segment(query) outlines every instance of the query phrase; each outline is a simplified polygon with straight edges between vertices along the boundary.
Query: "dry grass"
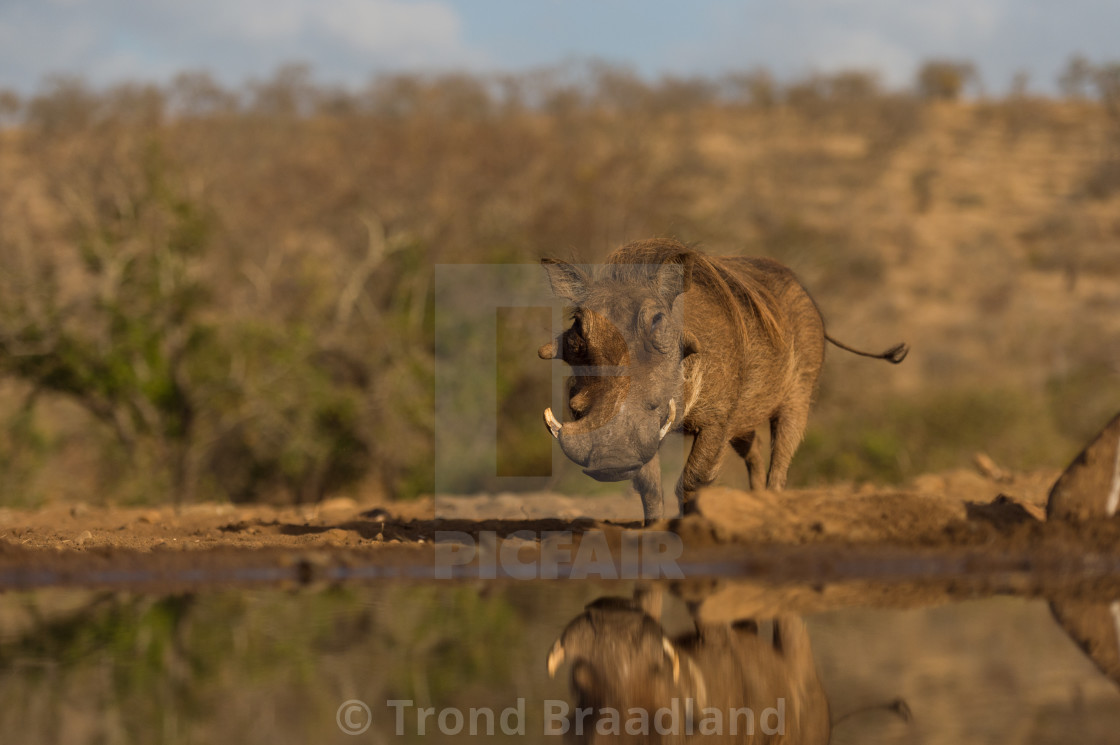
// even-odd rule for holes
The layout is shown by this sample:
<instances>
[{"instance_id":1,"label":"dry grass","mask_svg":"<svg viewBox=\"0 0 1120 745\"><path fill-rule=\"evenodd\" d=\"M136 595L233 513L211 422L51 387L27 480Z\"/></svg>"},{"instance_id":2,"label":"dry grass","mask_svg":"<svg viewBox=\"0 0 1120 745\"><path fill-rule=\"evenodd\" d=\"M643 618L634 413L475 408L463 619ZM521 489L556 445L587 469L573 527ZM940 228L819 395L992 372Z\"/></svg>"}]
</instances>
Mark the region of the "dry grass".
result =
<instances>
[{"instance_id":1,"label":"dry grass","mask_svg":"<svg viewBox=\"0 0 1120 745\"><path fill-rule=\"evenodd\" d=\"M165 91L132 87L97 94L68 82L18 105L19 126L0 132L0 484L3 502L24 504L70 499L156 501L197 496L307 501L340 491L373 490L403 497L432 489L435 263L532 263L547 254L596 260L629 239L670 234L718 254L768 254L793 265L817 299L835 335L857 346L882 347L905 338L915 351L899 369L832 353L809 438L791 473L802 484L824 479L902 480L926 469L966 464L981 446L1010 468L1060 465L1120 404L1120 192L1113 176L1120 126L1108 107L1087 101L929 102L836 83L758 98L757 85L732 95L714 83L650 86L606 72L582 85L542 78L507 79L504 89L470 77L386 79L360 93L319 90L291 68L250 89L229 92L200 77L184 77ZM534 344L501 360L501 411L538 411L550 395L541 384ZM501 468L538 472L541 454L515 426L502 445ZM474 489L494 484L492 462L468 467ZM528 320L504 338L530 341L535 326Z\"/></svg>"}]
</instances>

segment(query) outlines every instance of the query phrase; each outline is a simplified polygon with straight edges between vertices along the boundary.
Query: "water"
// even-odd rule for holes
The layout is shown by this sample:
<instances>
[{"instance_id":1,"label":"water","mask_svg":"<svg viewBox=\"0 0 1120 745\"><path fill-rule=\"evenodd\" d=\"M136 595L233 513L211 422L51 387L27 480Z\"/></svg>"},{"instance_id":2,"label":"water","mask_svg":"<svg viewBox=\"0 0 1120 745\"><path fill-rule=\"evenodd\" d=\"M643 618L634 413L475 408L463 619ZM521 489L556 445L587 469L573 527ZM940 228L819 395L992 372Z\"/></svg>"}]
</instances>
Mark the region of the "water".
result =
<instances>
[{"instance_id":1,"label":"water","mask_svg":"<svg viewBox=\"0 0 1120 745\"><path fill-rule=\"evenodd\" d=\"M953 603L937 597L885 595L902 608L874 608L833 595L834 608L797 616L789 608L808 608L804 596L723 580L642 589L635 601L635 584L582 582L426 583L389 582L154 595L117 591L44 589L0 593L0 728L7 742L174 743L440 742L479 738L559 744L560 713L577 705L573 680L599 713L620 707L619 728L637 721L622 708L675 686L681 709L660 715L664 731L699 729L704 701L714 713L728 708L721 698L750 684L749 703L756 736L781 724L788 737L813 735L810 724L837 720L849 712L903 698L913 714L910 721L882 708L851 715L832 730L832 743L1103 743L1120 741L1120 689L1074 641L1044 600L999 596ZM1115 675L1120 662L1112 605L1104 601L1057 609L1065 622ZM736 608L759 607L757 630L731 627ZM555 642L564 637L565 659L557 659ZM662 612L658 622L638 609ZM433 709L421 726L419 710ZM777 698L785 698L779 723ZM647 741L657 741L654 721ZM702 638L692 631L700 618Z\"/></svg>"}]
</instances>

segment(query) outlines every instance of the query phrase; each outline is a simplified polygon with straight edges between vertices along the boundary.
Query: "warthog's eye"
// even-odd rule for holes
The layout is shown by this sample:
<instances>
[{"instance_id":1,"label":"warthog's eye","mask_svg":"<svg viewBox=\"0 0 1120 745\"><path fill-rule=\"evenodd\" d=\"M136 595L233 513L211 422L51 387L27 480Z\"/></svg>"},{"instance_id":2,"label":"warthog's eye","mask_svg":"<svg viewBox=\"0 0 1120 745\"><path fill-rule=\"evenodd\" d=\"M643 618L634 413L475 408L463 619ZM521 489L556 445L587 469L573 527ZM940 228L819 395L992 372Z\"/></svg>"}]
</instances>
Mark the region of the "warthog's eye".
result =
<instances>
[{"instance_id":1,"label":"warthog's eye","mask_svg":"<svg viewBox=\"0 0 1120 745\"><path fill-rule=\"evenodd\" d=\"M586 350L587 344L584 332L581 318L577 316L570 327L563 333L563 346L565 359L572 360L579 359Z\"/></svg>"}]
</instances>

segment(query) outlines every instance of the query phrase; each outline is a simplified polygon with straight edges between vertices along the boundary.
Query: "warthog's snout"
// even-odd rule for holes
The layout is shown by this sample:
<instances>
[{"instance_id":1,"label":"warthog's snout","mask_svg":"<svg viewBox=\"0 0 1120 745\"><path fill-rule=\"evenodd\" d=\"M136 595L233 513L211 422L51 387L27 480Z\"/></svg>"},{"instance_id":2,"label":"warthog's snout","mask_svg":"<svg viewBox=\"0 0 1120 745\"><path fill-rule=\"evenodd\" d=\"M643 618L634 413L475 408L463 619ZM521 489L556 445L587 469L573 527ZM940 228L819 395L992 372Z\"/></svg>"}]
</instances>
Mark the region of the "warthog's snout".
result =
<instances>
[{"instance_id":1,"label":"warthog's snout","mask_svg":"<svg viewBox=\"0 0 1120 745\"><path fill-rule=\"evenodd\" d=\"M558 440L565 455L576 464L584 468L586 474L600 481L619 481L633 478L640 469L656 455L659 444L673 427L677 412L675 399L670 399L665 413L658 416L658 411L651 411L647 426L639 428L648 432L647 436L619 436L615 429L631 431L630 420L622 410L610 421L600 427L592 427L586 418L565 424L557 419L550 408L545 409L543 419L551 435Z\"/></svg>"},{"instance_id":2,"label":"warthog's snout","mask_svg":"<svg viewBox=\"0 0 1120 745\"><path fill-rule=\"evenodd\" d=\"M544 414L544 421L549 431L554 438L558 438L564 425L556 419L550 407L545 409ZM659 431L659 440L662 440L668 434L676 418L676 408L675 399L670 399L669 404L669 414L666 420L662 425Z\"/></svg>"}]
</instances>

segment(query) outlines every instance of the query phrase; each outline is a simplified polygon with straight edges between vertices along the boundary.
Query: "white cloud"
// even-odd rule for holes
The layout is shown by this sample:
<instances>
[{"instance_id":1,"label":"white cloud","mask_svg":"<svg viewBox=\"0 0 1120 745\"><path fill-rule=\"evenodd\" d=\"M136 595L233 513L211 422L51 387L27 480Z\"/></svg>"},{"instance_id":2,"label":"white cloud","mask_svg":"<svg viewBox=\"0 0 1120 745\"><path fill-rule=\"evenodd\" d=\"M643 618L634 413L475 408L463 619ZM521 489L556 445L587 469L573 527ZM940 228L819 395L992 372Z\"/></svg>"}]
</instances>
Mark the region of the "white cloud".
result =
<instances>
[{"instance_id":1,"label":"white cloud","mask_svg":"<svg viewBox=\"0 0 1120 745\"><path fill-rule=\"evenodd\" d=\"M886 84L893 86L909 85L920 62L933 57L962 57L982 60L998 41L1016 30L1016 23L1025 20L1016 16L1009 0L780 0L756 3L720 3L709 10L712 35L703 41L684 41L675 48L675 59L682 65L709 70L714 67L739 68L764 64L785 77L857 68L877 70Z\"/></svg>"},{"instance_id":2,"label":"white cloud","mask_svg":"<svg viewBox=\"0 0 1120 745\"><path fill-rule=\"evenodd\" d=\"M973 38L980 37L990 37L1004 25L1008 5L1001 0L988 0L981 2L974 0L940 0L936 2L899 6L904 9L899 18L914 30L923 32L930 41L946 42L964 36Z\"/></svg>"},{"instance_id":3,"label":"white cloud","mask_svg":"<svg viewBox=\"0 0 1120 745\"><path fill-rule=\"evenodd\" d=\"M300 32L313 8L313 4L300 0L239 0L235 2L222 2L218 0L199 0L189 5L172 2L166 4L169 12L190 12L191 16L201 11L203 25L210 33L220 37L238 37L250 42L264 42L289 40Z\"/></svg>"},{"instance_id":4,"label":"white cloud","mask_svg":"<svg viewBox=\"0 0 1120 745\"><path fill-rule=\"evenodd\" d=\"M458 45L461 32L459 19L451 9L437 2L404 3L395 1L370 2L366 0L335 0L321 6L317 19L326 31L347 42L357 49L372 52L392 51L410 57L427 49L431 52L453 49Z\"/></svg>"},{"instance_id":5,"label":"white cloud","mask_svg":"<svg viewBox=\"0 0 1120 745\"><path fill-rule=\"evenodd\" d=\"M809 53L808 63L812 68L824 72L835 72L847 70L874 70L883 75L885 82L895 86L907 76L915 61L913 54L904 44L870 31L864 30L844 35L824 35Z\"/></svg>"},{"instance_id":6,"label":"white cloud","mask_svg":"<svg viewBox=\"0 0 1120 745\"><path fill-rule=\"evenodd\" d=\"M634 0L169 0L0 0L0 86L33 87L49 72L86 74L96 84L127 78L163 79L177 70L207 68L227 82L268 75L284 62L307 62L320 80L362 84L372 72L388 69L515 69L555 63L576 55L600 56L650 74L711 74L764 64L783 77L855 67L877 69L889 86L908 85L919 63L937 56L973 60L995 90L1020 69L1028 69L1039 84L1048 85L1070 54L1080 51L1096 61L1116 59L1115 29L1120 27L1120 2L1113 0L844 0L696 0L687 4Z\"/></svg>"},{"instance_id":7,"label":"white cloud","mask_svg":"<svg viewBox=\"0 0 1120 745\"><path fill-rule=\"evenodd\" d=\"M130 77L161 78L183 68L208 68L230 81L267 74L284 62L308 62L319 77L350 83L362 82L377 68L411 68L479 67L489 59L464 41L461 19L448 3L435 0L233 0L109 0L97 4L82 0L54 0L42 5L31 0L9 0L0 4L0 84L29 88L53 71L85 74L98 84Z\"/></svg>"},{"instance_id":8,"label":"white cloud","mask_svg":"<svg viewBox=\"0 0 1120 745\"><path fill-rule=\"evenodd\" d=\"M961 35L989 34L996 30L1010 9L1009 0L939 0L933 2L898 0L792 0L791 4L799 6L809 13L831 17L845 16L864 27L902 27L919 32L927 40L945 40Z\"/></svg>"}]
</instances>

